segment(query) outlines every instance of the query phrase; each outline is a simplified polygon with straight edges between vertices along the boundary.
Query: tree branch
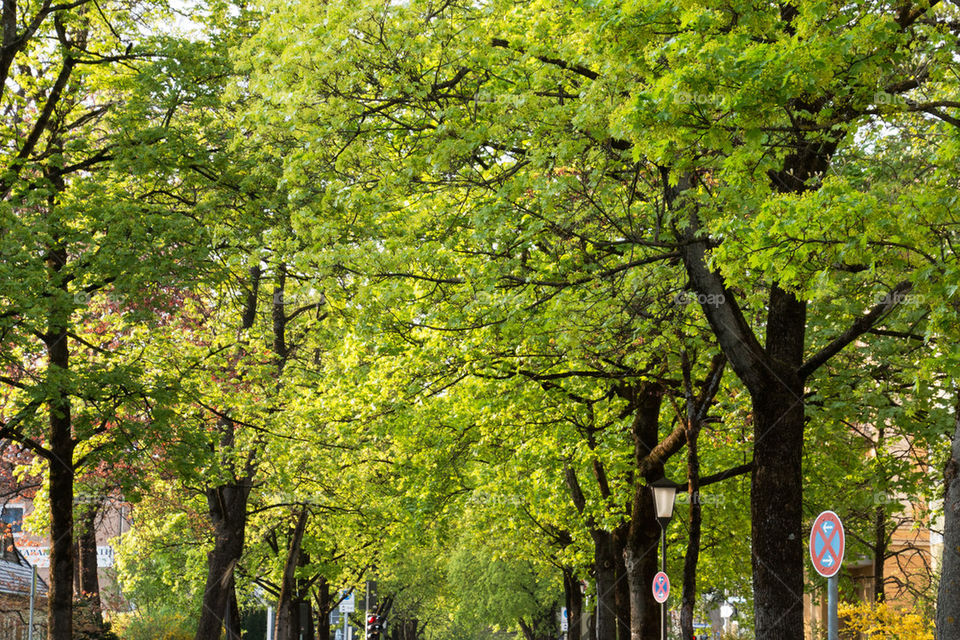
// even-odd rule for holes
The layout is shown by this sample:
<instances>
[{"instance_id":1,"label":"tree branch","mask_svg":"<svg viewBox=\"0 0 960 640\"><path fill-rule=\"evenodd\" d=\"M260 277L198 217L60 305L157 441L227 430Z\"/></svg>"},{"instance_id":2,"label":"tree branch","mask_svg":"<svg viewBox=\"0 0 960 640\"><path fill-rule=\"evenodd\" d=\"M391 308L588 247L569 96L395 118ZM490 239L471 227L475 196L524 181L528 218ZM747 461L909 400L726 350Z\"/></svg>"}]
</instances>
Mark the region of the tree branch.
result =
<instances>
[{"instance_id":1,"label":"tree branch","mask_svg":"<svg viewBox=\"0 0 960 640\"><path fill-rule=\"evenodd\" d=\"M856 339L866 333L880 320L892 311L900 302L905 294L911 290L912 286L908 281L902 281L894 287L884 300L864 315L859 318L844 332L803 364L798 371L801 379L805 379L831 358Z\"/></svg>"}]
</instances>

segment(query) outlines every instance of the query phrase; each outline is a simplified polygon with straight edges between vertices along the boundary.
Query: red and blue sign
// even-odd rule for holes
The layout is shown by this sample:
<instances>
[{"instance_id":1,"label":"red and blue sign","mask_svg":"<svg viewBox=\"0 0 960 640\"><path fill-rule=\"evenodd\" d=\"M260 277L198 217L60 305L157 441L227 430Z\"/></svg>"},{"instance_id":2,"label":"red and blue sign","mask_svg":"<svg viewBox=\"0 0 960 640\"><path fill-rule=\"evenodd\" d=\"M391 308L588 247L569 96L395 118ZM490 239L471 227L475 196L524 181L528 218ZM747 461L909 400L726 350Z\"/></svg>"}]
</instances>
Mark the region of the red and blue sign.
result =
<instances>
[{"instance_id":1,"label":"red and blue sign","mask_svg":"<svg viewBox=\"0 0 960 640\"><path fill-rule=\"evenodd\" d=\"M669 579L666 573L661 571L657 573L654 577L652 586L654 598L658 603L664 603L668 598L670 590L670 584Z\"/></svg>"},{"instance_id":2,"label":"red and blue sign","mask_svg":"<svg viewBox=\"0 0 960 640\"><path fill-rule=\"evenodd\" d=\"M845 533L839 517L833 511L824 511L817 517L812 528L810 538L810 555L815 570L821 575L828 578L837 574L841 567L845 548Z\"/></svg>"}]
</instances>

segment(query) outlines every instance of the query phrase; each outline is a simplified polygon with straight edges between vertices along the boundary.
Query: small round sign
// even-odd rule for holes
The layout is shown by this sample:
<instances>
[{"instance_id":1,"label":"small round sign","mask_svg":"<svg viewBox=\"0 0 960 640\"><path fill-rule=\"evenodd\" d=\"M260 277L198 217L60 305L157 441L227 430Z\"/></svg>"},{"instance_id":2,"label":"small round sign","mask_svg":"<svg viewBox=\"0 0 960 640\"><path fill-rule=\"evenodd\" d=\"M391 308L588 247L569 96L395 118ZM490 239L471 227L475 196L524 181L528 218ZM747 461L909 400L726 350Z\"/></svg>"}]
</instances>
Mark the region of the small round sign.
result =
<instances>
[{"instance_id":1,"label":"small round sign","mask_svg":"<svg viewBox=\"0 0 960 640\"><path fill-rule=\"evenodd\" d=\"M670 584L669 579L666 573L661 571L654 576L652 587L654 598L658 603L664 603L668 598L670 590Z\"/></svg>"},{"instance_id":2,"label":"small round sign","mask_svg":"<svg viewBox=\"0 0 960 640\"><path fill-rule=\"evenodd\" d=\"M816 519L811 530L809 547L811 559L815 570L821 575L828 578L837 574L841 568L845 549L845 533L839 517L833 511L824 511Z\"/></svg>"}]
</instances>

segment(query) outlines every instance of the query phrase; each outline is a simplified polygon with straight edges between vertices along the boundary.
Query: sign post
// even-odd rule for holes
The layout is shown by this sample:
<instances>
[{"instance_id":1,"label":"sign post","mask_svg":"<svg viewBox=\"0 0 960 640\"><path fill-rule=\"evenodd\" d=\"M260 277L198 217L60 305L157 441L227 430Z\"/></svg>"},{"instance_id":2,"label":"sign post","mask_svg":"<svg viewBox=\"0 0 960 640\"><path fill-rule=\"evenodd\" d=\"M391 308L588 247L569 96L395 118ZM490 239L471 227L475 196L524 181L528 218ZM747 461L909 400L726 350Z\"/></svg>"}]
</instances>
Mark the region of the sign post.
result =
<instances>
[{"instance_id":1,"label":"sign post","mask_svg":"<svg viewBox=\"0 0 960 640\"><path fill-rule=\"evenodd\" d=\"M660 571L654 577L652 587L654 598L656 602L660 603L661 607L661 640L666 640L666 610L665 603L669 596L670 588L670 583L669 578L664 571Z\"/></svg>"},{"instance_id":2,"label":"sign post","mask_svg":"<svg viewBox=\"0 0 960 640\"><path fill-rule=\"evenodd\" d=\"M339 608L341 614L343 614L343 620L344 624L343 629L343 640L351 640L351 636L349 624L349 614L355 612L356 602L355 595L351 590L341 601Z\"/></svg>"},{"instance_id":3,"label":"sign post","mask_svg":"<svg viewBox=\"0 0 960 640\"><path fill-rule=\"evenodd\" d=\"M809 550L814 569L822 576L828 578L828 640L838 640L838 574L842 564L845 548L845 533L839 517L833 511L824 511L816 519L811 530Z\"/></svg>"}]
</instances>

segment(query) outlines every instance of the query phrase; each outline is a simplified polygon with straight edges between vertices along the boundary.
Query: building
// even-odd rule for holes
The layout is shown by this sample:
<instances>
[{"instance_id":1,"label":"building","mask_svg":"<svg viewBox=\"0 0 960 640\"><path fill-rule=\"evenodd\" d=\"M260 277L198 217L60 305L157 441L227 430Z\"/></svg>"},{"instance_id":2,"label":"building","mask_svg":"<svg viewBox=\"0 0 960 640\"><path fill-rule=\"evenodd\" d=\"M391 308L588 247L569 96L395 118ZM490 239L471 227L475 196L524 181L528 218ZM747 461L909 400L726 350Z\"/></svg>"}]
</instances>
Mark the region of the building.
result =
<instances>
[{"instance_id":1,"label":"building","mask_svg":"<svg viewBox=\"0 0 960 640\"><path fill-rule=\"evenodd\" d=\"M34 573L35 569L18 550L11 535L3 539L3 548L0 552L0 640L23 640L28 637L28 629L31 618L31 606L33 609L33 637L39 639L46 637L46 613L48 589L46 582Z\"/></svg>"}]
</instances>

